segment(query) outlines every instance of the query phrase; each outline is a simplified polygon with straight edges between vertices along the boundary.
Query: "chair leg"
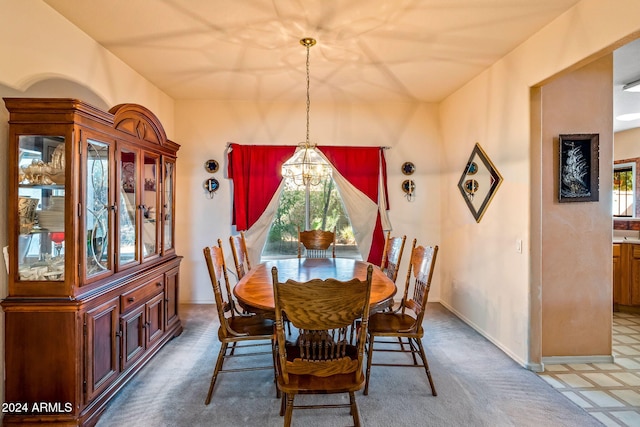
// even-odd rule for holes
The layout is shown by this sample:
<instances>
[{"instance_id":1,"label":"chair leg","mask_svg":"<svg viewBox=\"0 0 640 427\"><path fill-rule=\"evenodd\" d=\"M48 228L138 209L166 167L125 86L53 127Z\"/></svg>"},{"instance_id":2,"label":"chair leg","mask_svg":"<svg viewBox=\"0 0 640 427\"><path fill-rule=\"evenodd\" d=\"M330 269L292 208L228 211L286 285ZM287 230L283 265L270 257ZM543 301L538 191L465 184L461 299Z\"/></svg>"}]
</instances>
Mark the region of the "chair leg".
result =
<instances>
[{"instance_id":1,"label":"chair leg","mask_svg":"<svg viewBox=\"0 0 640 427\"><path fill-rule=\"evenodd\" d=\"M358 409L355 398L355 393L353 392L349 392L350 405L351 409L351 414L353 418L354 422L354 427L360 427L360 421Z\"/></svg>"},{"instance_id":2,"label":"chair leg","mask_svg":"<svg viewBox=\"0 0 640 427\"><path fill-rule=\"evenodd\" d=\"M286 393L282 393L281 402L280 412L279 414L280 416L284 416L286 407L286 403L287 395Z\"/></svg>"},{"instance_id":3,"label":"chair leg","mask_svg":"<svg viewBox=\"0 0 640 427\"><path fill-rule=\"evenodd\" d=\"M277 356L277 350L274 339L271 343L272 345L272 355L274 371L274 383L276 387L276 397L279 398L281 397L281 393L277 382L278 373Z\"/></svg>"},{"instance_id":4,"label":"chair leg","mask_svg":"<svg viewBox=\"0 0 640 427\"><path fill-rule=\"evenodd\" d=\"M294 394L287 394L286 402L286 406L284 423L284 427L290 427L292 418L292 414L294 401Z\"/></svg>"},{"instance_id":5,"label":"chair leg","mask_svg":"<svg viewBox=\"0 0 640 427\"><path fill-rule=\"evenodd\" d=\"M221 370L223 365L225 353L226 353L228 344L226 343L221 343L220 349L216 363L208 392L207 397L205 401L205 405L209 404L211 400L215 384L219 371Z\"/></svg>"},{"instance_id":6,"label":"chair leg","mask_svg":"<svg viewBox=\"0 0 640 427\"><path fill-rule=\"evenodd\" d=\"M401 337L397 337L401 350L401 351L405 351L404 346L404 342L403 342Z\"/></svg>"},{"instance_id":7,"label":"chair leg","mask_svg":"<svg viewBox=\"0 0 640 427\"><path fill-rule=\"evenodd\" d=\"M427 360L426 354L424 348L420 339L416 339L417 343L419 347L420 353L425 369L428 380L432 391L432 395L437 397L437 394L431 374Z\"/></svg>"},{"instance_id":8,"label":"chair leg","mask_svg":"<svg viewBox=\"0 0 640 427\"><path fill-rule=\"evenodd\" d=\"M365 396L368 395L368 390L370 377L370 373L372 362L373 352L373 348L375 337L369 334L368 344L367 361L366 373L365 386L363 393Z\"/></svg>"},{"instance_id":9,"label":"chair leg","mask_svg":"<svg viewBox=\"0 0 640 427\"><path fill-rule=\"evenodd\" d=\"M418 366L418 362L416 357L416 353L419 352L419 351L413 343L412 339L410 338L409 337L408 342L409 348L413 359L414 365Z\"/></svg>"}]
</instances>

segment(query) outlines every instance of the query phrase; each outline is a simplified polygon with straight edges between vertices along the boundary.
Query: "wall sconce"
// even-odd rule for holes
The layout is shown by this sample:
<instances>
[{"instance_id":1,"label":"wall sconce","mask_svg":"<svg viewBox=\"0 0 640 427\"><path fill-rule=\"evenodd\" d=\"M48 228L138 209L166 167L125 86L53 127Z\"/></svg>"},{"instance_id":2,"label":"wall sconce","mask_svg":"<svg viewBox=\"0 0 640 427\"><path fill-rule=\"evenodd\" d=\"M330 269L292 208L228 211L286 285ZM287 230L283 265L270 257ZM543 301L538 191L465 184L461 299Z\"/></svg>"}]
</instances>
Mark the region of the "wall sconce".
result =
<instances>
[{"instance_id":1,"label":"wall sconce","mask_svg":"<svg viewBox=\"0 0 640 427\"><path fill-rule=\"evenodd\" d=\"M210 179L205 180L203 184L203 186L208 193L208 198L211 199L213 198L214 194L218 189L219 187L219 183L217 179L213 178L208 178Z\"/></svg>"},{"instance_id":2,"label":"wall sconce","mask_svg":"<svg viewBox=\"0 0 640 427\"><path fill-rule=\"evenodd\" d=\"M204 181L203 185L204 189L208 192L208 198L213 200L214 193L219 189L219 183L217 179L213 178L209 178ZM204 167L206 171L210 173L214 173L218 171L219 167L219 163L214 159L210 159L205 162Z\"/></svg>"},{"instance_id":3,"label":"wall sconce","mask_svg":"<svg viewBox=\"0 0 640 427\"><path fill-rule=\"evenodd\" d=\"M415 187L415 182L412 180L404 180L402 184L402 188L408 201L412 201L415 197L414 193Z\"/></svg>"},{"instance_id":4,"label":"wall sconce","mask_svg":"<svg viewBox=\"0 0 640 427\"><path fill-rule=\"evenodd\" d=\"M415 197L414 193L415 189L415 183L412 179L408 179L403 181L402 185L402 189L408 201L412 201ZM406 162L401 166L401 170L404 175L412 175L415 171L415 165L411 162Z\"/></svg>"}]
</instances>

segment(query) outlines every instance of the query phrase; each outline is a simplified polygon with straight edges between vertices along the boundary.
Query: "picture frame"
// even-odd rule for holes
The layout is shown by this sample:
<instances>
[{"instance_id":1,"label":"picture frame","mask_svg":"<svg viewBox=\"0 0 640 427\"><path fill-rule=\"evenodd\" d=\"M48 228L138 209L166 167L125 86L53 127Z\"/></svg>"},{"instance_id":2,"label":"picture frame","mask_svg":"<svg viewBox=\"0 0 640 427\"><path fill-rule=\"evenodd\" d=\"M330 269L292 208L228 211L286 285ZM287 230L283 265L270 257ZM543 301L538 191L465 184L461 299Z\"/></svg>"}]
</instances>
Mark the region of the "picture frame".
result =
<instances>
[{"instance_id":1,"label":"picture frame","mask_svg":"<svg viewBox=\"0 0 640 427\"><path fill-rule=\"evenodd\" d=\"M496 193L503 180L502 176L482 148L478 142L474 147L460 179L458 183L458 187L465 201L475 220L479 223Z\"/></svg>"},{"instance_id":2,"label":"picture frame","mask_svg":"<svg viewBox=\"0 0 640 427\"><path fill-rule=\"evenodd\" d=\"M558 140L558 151L559 155L558 172L558 199L560 203L575 202L590 202L599 200L599 134L560 134Z\"/></svg>"}]
</instances>

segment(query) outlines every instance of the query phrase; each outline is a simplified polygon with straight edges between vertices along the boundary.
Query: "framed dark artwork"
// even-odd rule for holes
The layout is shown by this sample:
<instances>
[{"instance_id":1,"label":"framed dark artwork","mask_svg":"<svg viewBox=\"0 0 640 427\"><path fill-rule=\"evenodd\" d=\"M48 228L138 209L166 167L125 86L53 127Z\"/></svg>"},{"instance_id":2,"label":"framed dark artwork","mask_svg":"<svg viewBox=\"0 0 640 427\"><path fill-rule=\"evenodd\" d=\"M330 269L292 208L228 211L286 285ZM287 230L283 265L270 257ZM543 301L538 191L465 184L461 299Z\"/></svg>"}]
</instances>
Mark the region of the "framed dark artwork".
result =
<instances>
[{"instance_id":1,"label":"framed dark artwork","mask_svg":"<svg viewBox=\"0 0 640 427\"><path fill-rule=\"evenodd\" d=\"M502 176L478 143L476 143L458 183L458 187L469 209L477 222L480 222L487 208L503 180Z\"/></svg>"},{"instance_id":2,"label":"framed dark artwork","mask_svg":"<svg viewBox=\"0 0 640 427\"><path fill-rule=\"evenodd\" d=\"M559 153L558 194L559 202L586 202L599 200L599 134L561 134L559 138Z\"/></svg>"}]
</instances>

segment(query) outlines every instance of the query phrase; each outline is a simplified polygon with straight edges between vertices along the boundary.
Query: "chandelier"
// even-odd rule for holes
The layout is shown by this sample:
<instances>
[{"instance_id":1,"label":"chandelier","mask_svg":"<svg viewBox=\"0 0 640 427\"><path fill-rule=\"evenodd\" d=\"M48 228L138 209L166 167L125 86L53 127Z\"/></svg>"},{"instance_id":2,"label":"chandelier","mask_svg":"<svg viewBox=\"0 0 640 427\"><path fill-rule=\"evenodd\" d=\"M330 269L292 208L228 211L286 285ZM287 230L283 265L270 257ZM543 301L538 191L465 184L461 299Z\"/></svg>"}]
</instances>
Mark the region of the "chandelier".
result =
<instances>
[{"instance_id":1,"label":"chandelier","mask_svg":"<svg viewBox=\"0 0 640 427\"><path fill-rule=\"evenodd\" d=\"M326 177L331 175L331 166L317 153L315 144L310 143L309 136L310 93L309 53L310 47L316 44L316 40L312 38L304 38L299 41L307 49L306 64L306 75L307 79L306 94L306 141L298 144L298 148L292 157L283 164L282 169L282 176L287 179L295 185L302 187L314 186L320 184Z\"/></svg>"}]
</instances>

